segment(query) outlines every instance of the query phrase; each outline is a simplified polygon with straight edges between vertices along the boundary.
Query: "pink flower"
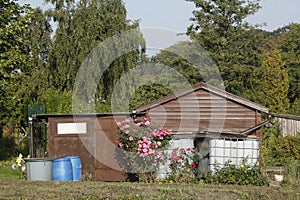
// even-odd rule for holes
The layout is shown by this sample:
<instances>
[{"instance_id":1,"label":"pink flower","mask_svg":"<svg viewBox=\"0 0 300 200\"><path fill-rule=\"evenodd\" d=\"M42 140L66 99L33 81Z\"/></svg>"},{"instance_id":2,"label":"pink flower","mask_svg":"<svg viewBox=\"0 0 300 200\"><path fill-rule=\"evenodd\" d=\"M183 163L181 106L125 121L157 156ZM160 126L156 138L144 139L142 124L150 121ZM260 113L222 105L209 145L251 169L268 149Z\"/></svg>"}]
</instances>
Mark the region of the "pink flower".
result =
<instances>
[{"instance_id":1,"label":"pink flower","mask_svg":"<svg viewBox=\"0 0 300 200\"><path fill-rule=\"evenodd\" d=\"M125 148L129 152L134 152L141 157L145 157L151 155L151 159L154 165L158 164L159 160L157 159L163 158L162 153L158 149L165 145L170 139L170 137L165 137L171 132L164 130L159 130L151 128L151 119L146 117L145 116L143 122L137 122L132 119L127 119L116 123L119 129L120 138L116 142L121 149L126 153ZM178 157L177 160L180 157L175 154L174 153L174 157Z\"/></svg>"},{"instance_id":2,"label":"pink flower","mask_svg":"<svg viewBox=\"0 0 300 200\"><path fill-rule=\"evenodd\" d=\"M158 150L156 157L155 155L155 159L159 159L163 157L162 153L159 151Z\"/></svg>"},{"instance_id":3,"label":"pink flower","mask_svg":"<svg viewBox=\"0 0 300 200\"><path fill-rule=\"evenodd\" d=\"M145 157L149 155L147 152L145 152L141 155L143 155L143 157Z\"/></svg>"},{"instance_id":4,"label":"pink flower","mask_svg":"<svg viewBox=\"0 0 300 200\"><path fill-rule=\"evenodd\" d=\"M145 123L145 126L149 126L150 124L149 120L148 122L147 120Z\"/></svg>"},{"instance_id":5,"label":"pink flower","mask_svg":"<svg viewBox=\"0 0 300 200\"><path fill-rule=\"evenodd\" d=\"M152 162L153 166L155 166L157 165L157 160L153 160L153 164Z\"/></svg>"},{"instance_id":6,"label":"pink flower","mask_svg":"<svg viewBox=\"0 0 300 200\"><path fill-rule=\"evenodd\" d=\"M161 135L166 135L167 131L166 133L166 130L161 130L160 134L161 132Z\"/></svg>"},{"instance_id":7,"label":"pink flower","mask_svg":"<svg viewBox=\"0 0 300 200\"><path fill-rule=\"evenodd\" d=\"M152 133L153 138L154 137L158 137L159 136L159 132L155 129Z\"/></svg>"},{"instance_id":8,"label":"pink flower","mask_svg":"<svg viewBox=\"0 0 300 200\"><path fill-rule=\"evenodd\" d=\"M149 149L149 154L154 154L155 152L155 150L151 149Z\"/></svg>"},{"instance_id":9,"label":"pink flower","mask_svg":"<svg viewBox=\"0 0 300 200\"><path fill-rule=\"evenodd\" d=\"M143 146L144 149L149 149L150 148L150 144L144 143Z\"/></svg>"},{"instance_id":10,"label":"pink flower","mask_svg":"<svg viewBox=\"0 0 300 200\"><path fill-rule=\"evenodd\" d=\"M138 123L137 123L134 125L138 127L142 125L142 123L140 122Z\"/></svg>"},{"instance_id":11,"label":"pink flower","mask_svg":"<svg viewBox=\"0 0 300 200\"><path fill-rule=\"evenodd\" d=\"M148 152L148 149L145 149L144 147L143 151L144 153Z\"/></svg>"}]
</instances>

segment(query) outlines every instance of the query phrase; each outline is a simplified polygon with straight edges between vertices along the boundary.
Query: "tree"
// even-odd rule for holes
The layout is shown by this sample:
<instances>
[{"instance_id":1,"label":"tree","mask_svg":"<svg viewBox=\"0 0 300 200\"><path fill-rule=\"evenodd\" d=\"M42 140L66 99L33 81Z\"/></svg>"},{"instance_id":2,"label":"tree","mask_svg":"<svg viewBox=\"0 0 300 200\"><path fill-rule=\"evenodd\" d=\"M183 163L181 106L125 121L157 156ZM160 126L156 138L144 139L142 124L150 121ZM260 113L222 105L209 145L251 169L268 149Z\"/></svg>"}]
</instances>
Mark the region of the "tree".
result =
<instances>
[{"instance_id":1,"label":"tree","mask_svg":"<svg viewBox=\"0 0 300 200\"><path fill-rule=\"evenodd\" d=\"M252 1L248 0L186 0L195 3L197 10L193 11L194 17L191 19L193 23L187 30L187 34L193 39L203 46L203 47L217 64L219 68L227 90L236 94L238 94L242 89L251 88L249 81L242 76L251 76L251 68L259 66L259 54L257 51L261 39L261 35L257 35L255 29L243 20L248 16L254 14L260 8L258 0Z\"/></svg>"},{"instance_id":2,"label":"tree","mask_svg":"<svg viewBox=\"0 0 300 200\"><path fill-rule=\"evenodd\" d=\"M48 82L47 64L49 63L49 55L52 43L51 39L52 29L50 22L51 18L39 8L33 10L31 18L30 29L27 33L27 36L29 39L28 47L30 52L31 61L31 68L32 70L31 75L28 81L28 85L27 90L29 101L31 103L37 103L39 96L49 87Z\"/></svg>"},{"instance_id":3,"label":"tree","mask_svg":"<svg viewBox=\"0 0 300 200\"><path fill-rule=\"evenodd\" d=\"M288 96L291 106L290 111L288 111L292 114L300 115L300 81L299 83L300 77L300 48L299 50L300 42L300 24L295 24L293 23L289 25L278 30L280 39L279 45L282 52L282 58L285 62L285 67L288 71L289 77L289 89Z\"/></svg>"},{"instance_id":4,"label":"tree","mask_svg":"<svg viewBox=\"0 0 300 200\"><path fill-rule=\"evenodd\" d=\"M289 108L288 93L289 86L288 73L284 67L284 63L281 58L280 52L278 50L274 50L270 52L264 52L264 56L261 68L256 69L254 73L256 78L253 80L255 85L255 89L250 93L256 97L251 97L257 102L269 108L272 112L279 113L286 113L287 109Z\"/></svg>"},{"instance_id":5,"label":"tree","mask_svg":"<svg viewBox=\"0 0 300 200\"><path fill-rule=\"evenodd\" d=\"M22 128L26 122L26 111L24 111L24 106L26 90L23 85L26 85L27 78L30 74L32 70L32 66L29 47L28 45L30 41L27 34L30 28L30 20L32 13L32 9L27 5L21 6L13 0L1 0L0 3L1 8L0 11L0 82L0 103L1 105L0 120L1 133L3 128L7 128L8 135L12 135L17 130L24 133L24 128L22 131Z\"/></svg>"},{"instance_id":6,"label":"tree","mask_svg":"<svg viewBox=\"0 0 300 200\"><path fill-rule=\"evenodd\" d=\"M186 78L190 84L194 85L195 84L203 81L203 77L201 75L200 70L198 70L194 67L192 63L191 63L180 55L177 55L167 49L164 50L162 50L159 54L158 53L152 62L161 63L165 65L173 68L176 70ZM197 53L202 53L194 49L196 51L190 51L188 56L185 56L189 58L193 56L197 57L196 56ZM185 43L181 43L174 45L170 48L176 48L177 45L179 47L177 48L182 48L184 44Z\"/></svg>"},{"instance_id":7,"label":"tree","mask_svg":"<svg viewBox=\"0 0 300 200\"><path fill-rule=\"evenodd\" d=\"M55 34L49 60L48 70L49 74L49 84L62 91L72 91L78 70L93 49L107 39L126 30L137 28L138 24L127 20L125 6L121 0L115 0L109 1L101 0L97 1L93 0L81 0L76 5L75 1L46 0L55 5L55 9L52 13L53 18L58 24ZM94 84L98 85L97 93L93 101L101 100L101 106L104 100L109 103L110 96L115 84L122 74L137 64L141 52L137 50L120 57L113 62L103 75L101 80ZM144 41L140 41L140 46L144 46ZM101 109L98 105L99 110L101 113ZM92 101L87 99L87 102Z\"/></svg>"}]
</instances>

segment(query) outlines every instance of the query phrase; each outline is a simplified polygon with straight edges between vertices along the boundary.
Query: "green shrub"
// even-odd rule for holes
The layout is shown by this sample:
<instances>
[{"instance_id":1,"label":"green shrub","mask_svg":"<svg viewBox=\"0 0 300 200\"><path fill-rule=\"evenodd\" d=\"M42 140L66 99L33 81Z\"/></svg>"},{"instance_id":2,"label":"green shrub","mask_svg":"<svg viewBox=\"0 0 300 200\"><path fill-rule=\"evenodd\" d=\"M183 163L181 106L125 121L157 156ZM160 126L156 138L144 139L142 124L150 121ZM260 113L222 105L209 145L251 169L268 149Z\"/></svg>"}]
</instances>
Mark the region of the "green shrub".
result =
<instances>
[{"instance_id":1,"label":"green shrub","mask_svg":"<svg viewBox=\"0 0 300 200\"><path fill-rule=\"evenodd\" d=\"M169 167L171 171L167 179L172 182L176 182L180 183L184 182L187 183L191 183L197 181L198 181L198 173L199 175L198 168L199 162L201 159L201 157L197 151L193 149L189 148L174 148L168 159L169 159L170 162Z\"/></svg>"},{"instance_id":2,"label":"green shrub","mask_svg":"<svg viewBox=\"0 0 300 200\"><path fill-rule=\"evenodd\" d=\"M291 160L284 166L285 170L284 175L284 179L283 184L289 185L296 186L300 184L300 160Z\"/></svg>"},{"instance_id":3,"label":"green shrub","mask_svg":"<svg viewBox=\"0 0 300 200\"><path fill-rule=\"evenodd\" d=\"M18 153L21 153L23 155L27 155L25 156L29 155L29 145L30 147L29 139L28 137L24 137L24 139L23 137L21 141L20 139L20 141L17 145L17 149Z\"/></svg>"},{"instance_id":4,"label":"green shrub","mask_svg":"<svg viewBox=\"0 0 300 200\"><path fill-rule=\"evenodd\" d=\"M283 166L285 170L284 173L284 179L283 184L290 185L296 185L300 184L300 137L299 133L296 137L290 136L283 137L280 130L278 123L275 123L271 128L263 130L262 153L263 153L264 163L265 166Z\"/></svg>"},{"instance_id":5,"label":"green shrub","mask_svg":"<svg viewBox=\"0 0 300 200\"><path fill-rule=\"evenodd\" d=\"M14 138L12 137L0 137L0 160L6 160L17 154L17 149Z\"/></svg>"},{"instance_id":6,"label":"green shrub","mask_svg":"<svg viewBox=\"0 0 300 200\"><path fill-rule=\"evenodd\" d=\"M300 135L296 136L297 137L289 136L283 137L281 134L278 124L274 124L272 128L266 129L265 128L263 132L262 147L262 151L264 160L264 165L267 166L284 166L288 164L289 164L290 160L300 160Z\"/></svg>"},{"instance_id":7,"label":"green shrub","mask_svg":"<svg viewBox=\"0 0 300 200\"><path fill-rule=\"evenodd\" d=\"M209 172L204 178L204 182L208 184L221 184L242 185L250 185L259 186L268 185L267 177L263 174L261 169L257 166L250 167L249 165L244 165L242 164L239 168L235 165L228 162L224 167L216 166L216 171L214 172Z\"/></svg>"},{"instance_id":8,"label":"green shrub","mask_svg":"<svg viewBox=\"0 0 300 200\"><path fill-rule=\"evenodd\" d=\"M49 88L42 94L41 94L37 103L37 104L41 104L46 106L46 109L47 113L54 114L68 113L72 113L72 92L68 91L64 91L64 92L51 88Z\"/></svg>"},{"instance_id":9,"label":"green shrub","mask_svg":"<svg viewBox=\"0 0 300 200\"><path fill-rule=\"evenodd\" d=\"M300 160L300 137L286 136L287 137L278 136L280 137L272 138L270 139L269 150L268 161L270 162L266 164L280 165L284 165L288 164L290 160Z\"/></svg>"}]
</instances>

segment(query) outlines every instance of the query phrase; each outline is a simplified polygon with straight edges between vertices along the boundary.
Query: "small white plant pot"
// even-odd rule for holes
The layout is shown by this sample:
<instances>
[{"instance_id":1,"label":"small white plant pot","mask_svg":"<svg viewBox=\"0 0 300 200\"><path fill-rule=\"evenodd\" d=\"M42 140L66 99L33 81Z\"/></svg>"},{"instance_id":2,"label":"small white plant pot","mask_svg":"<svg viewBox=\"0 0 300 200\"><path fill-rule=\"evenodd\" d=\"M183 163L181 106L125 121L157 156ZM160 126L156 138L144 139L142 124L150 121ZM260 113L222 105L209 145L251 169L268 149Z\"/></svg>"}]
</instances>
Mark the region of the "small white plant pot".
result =
<instances>
[{"instance_id":1,"label":"small white plant pot","mask_svg":"<svg viewBox=\"0 0 300 200\"><path fill-rule=\"evenodd\" d=\"M279 175L275 174L274 177L277 182L282 182L283 180L284 175L283 177L283 175Z\"/></svg>"}]
</instances>

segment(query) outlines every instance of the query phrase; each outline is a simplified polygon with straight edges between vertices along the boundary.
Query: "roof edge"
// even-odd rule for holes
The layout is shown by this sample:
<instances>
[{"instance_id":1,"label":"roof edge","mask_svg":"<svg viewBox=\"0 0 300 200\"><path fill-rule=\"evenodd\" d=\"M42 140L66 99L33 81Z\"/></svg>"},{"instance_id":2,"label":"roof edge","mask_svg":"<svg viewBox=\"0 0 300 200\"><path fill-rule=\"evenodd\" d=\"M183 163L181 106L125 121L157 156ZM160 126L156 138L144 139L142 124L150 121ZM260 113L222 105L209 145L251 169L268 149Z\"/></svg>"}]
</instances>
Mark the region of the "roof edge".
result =
<instances>
[{"instance_id":1,"label":"roof edge","mask_svg":"<svg viewBox=\"0 0 300 200\"><path fill-rule=\"evenodd\" d=\"M37 114L32 116L33 118L33 120L38 120L52 118L57 118L72 117L76 118L77 117L81 118L88 117L94 117L111 116L129 116L133 114L130 112L117 112L115 113L87 113L63 114ZM142 116L146 114L145 112L137 112L136 115L138 116Z\"/></svg>"}]
</instances>

